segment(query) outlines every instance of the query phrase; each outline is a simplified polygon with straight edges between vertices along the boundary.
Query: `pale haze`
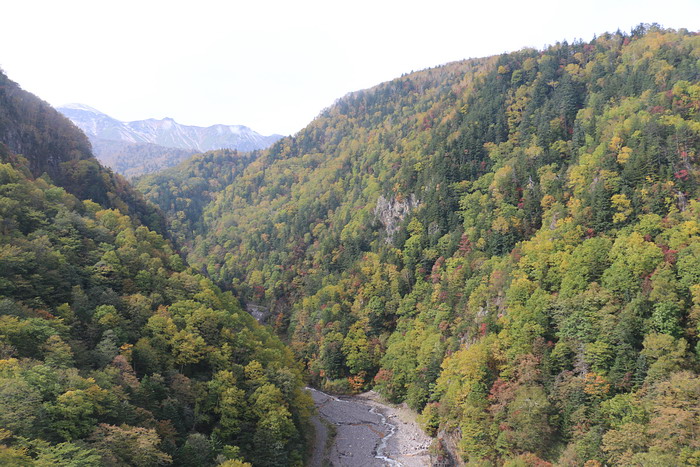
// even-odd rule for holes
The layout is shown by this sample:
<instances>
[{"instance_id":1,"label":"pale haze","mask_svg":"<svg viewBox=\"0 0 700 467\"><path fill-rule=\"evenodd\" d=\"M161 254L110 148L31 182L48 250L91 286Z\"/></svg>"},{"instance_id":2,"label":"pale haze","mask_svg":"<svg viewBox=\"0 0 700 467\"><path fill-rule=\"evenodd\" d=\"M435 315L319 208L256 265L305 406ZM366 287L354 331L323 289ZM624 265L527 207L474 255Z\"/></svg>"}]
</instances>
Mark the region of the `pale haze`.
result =
<instances>
[{"instance_id":1,"label":"pale haze","mask_svg":"<svg viewBox=\"0 0 700 467\"><path fill-rule=\"evenodd\" d=\"M700 30L700 0L563 2L557 1L351 1L117 1L22 1L4 4L0 40L0 65L12 80L55 106L79 101L121 120L170 117L184 124L206 126L219 123L246 125L263 134L293 134L305 126L323 109L347 93L372 86L409 72L465 58L485 56L531 47L540 48L561 40L592 39L594 35L619 29L628 31L639 23L659 23L665 27Z\"/></svg>"}]
</instances>

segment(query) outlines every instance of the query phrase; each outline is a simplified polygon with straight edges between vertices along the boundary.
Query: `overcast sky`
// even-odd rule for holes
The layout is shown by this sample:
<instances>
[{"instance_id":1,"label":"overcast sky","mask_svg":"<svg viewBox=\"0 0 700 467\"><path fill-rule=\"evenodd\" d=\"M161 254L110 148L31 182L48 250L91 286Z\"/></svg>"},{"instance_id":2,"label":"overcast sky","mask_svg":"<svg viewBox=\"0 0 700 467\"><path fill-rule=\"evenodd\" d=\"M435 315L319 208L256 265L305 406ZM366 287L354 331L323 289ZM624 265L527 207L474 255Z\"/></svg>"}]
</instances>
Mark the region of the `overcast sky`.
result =
<instances>
[{"instance_id":1,"label":"overcast sky","mask_svg":"<svg viewBox=\"0 0 700 467\"><path fill-rule=\"evenodd\" d=\"M0 65L11 79L53 105L77 102L90 105L120 120L171 117L183 124L207 126L218 123L246 125L261 133L294 134L336 99L354 90L366 88L409 72L465 58L486 56L528 47L539 48L562 40L591 39L594 35L618 29L628 31L640 22L657 22L666 27L700 30L700 0L591 0L571 2L511 0L451 1L315 0L181 1L176 0L62 1L10 0L3 6L0 24Z\"/></svg>"}]
</instances>

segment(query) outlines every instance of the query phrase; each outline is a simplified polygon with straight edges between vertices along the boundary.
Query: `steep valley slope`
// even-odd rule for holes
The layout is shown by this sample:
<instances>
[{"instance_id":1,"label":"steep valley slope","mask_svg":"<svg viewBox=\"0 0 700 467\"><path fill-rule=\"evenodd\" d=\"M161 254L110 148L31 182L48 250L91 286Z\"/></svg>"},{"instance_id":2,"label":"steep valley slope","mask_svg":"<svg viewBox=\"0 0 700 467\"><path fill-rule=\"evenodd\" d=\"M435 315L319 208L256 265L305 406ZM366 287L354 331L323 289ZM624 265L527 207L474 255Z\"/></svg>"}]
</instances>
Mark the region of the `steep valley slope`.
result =
<instances>
[{"instance_id":1,"label":"steep valley slope","mask_svg":"<svg viewBox=\"0 0 700 467\"><path fill-rule=\"evenodd\" d=\"M284 138L246 164L219 170L213 161L226 155L204 155L169 171L170 176L141 178L138 187L166 213L192 264L247 303L269 310L271 324L285 337L315 385L328 391L359 392L372 387L394 402L403 402L420 412L424 426L464 462L516 465L692 465L700 458L698 348L700 313L700 209L698 184L700 148L700 36L695 32L641 25L629 33L603 34L589 42L559 43L543 50L527 49L494 57L458 62L414 73L343 97L295 136ZM170 195L173 177L187 188Z\"/></svg>"},{"instance_id":2,"label":"steep valley slope","mask_svg":"<svg viewBox=\"0 0 700 467\"><path fill-rule=\"evenodd\" d=\"M306 454L311 397L303 389L303 377L291 351L271 332L242 310L237 300L184 262L173 243L164 237L164 220L159 212L121 177L101 166L92 155L86 136L56 110L21 88L0 72L0 466L203 466L224 465L229 467L301 465Z\"/></svg>"}]
</instances>

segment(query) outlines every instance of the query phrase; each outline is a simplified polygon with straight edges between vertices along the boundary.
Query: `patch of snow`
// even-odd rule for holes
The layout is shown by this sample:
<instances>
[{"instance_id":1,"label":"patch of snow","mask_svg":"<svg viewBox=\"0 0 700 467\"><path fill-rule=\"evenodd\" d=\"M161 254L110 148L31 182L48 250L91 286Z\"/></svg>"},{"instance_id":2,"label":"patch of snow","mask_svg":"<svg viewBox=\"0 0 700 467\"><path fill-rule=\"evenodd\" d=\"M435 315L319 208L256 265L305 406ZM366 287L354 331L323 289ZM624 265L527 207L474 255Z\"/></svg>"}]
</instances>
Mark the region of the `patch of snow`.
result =
<instances>
[{"instance_id":1,"label":"patch of snow","mask_svg":"<svg viewBox=\"0 0 700 467\"><path fill-rule=\"evenodd\" d=\"M181 125L171 118L157 119L152 118L143 120L125 122L117 120L87 105L76 103L72 103L58 108L63 110L72 121L90 135L97 138L118 140L135 143L148 143L157 144L162 146L196 150L202 152L222 148L230 148L245 151L267 147L280 137L265 137L242 125L224 125L220 124L207 127Z\"/></svg>"},{"instance_id":2,"label":"patch of snow","mask_svg":"<svg viewBox=\"0 0 700 467\"><path fill-rule=\"evenodd\" d=\"M103 113L96 109L87 105L78 103L70 103L63 105L59 106L58 109L80 110L96 114L104 115Z\"/></svg>"}]
</instances>

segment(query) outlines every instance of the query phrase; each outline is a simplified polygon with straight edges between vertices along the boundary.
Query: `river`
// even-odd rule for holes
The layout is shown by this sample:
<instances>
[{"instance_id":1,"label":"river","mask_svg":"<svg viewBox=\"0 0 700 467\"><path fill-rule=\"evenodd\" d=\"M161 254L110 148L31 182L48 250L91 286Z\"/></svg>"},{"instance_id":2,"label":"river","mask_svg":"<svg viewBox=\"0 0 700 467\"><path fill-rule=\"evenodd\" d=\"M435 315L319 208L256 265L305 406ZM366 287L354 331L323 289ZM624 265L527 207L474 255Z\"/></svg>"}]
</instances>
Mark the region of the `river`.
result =
<instances>
[{"instance_id":1,"label":"river","mask_svg":"<svg viewBox=\"0 0 700 467\"><path fill-rule=\"evenodd\" d=\"M313 467L332 466L338 467L365 466L400 466L407 467L430 466L430 459L428 449L431 439L420 430L409 410L399 407L392 407L379 402L376 393L371 392L356 396L346 396L336 397L314 389L309 389L314 400L318 413L313 420L316 431L316 441L313 456L309 464Z\"/></svg>"}]
</instances>

